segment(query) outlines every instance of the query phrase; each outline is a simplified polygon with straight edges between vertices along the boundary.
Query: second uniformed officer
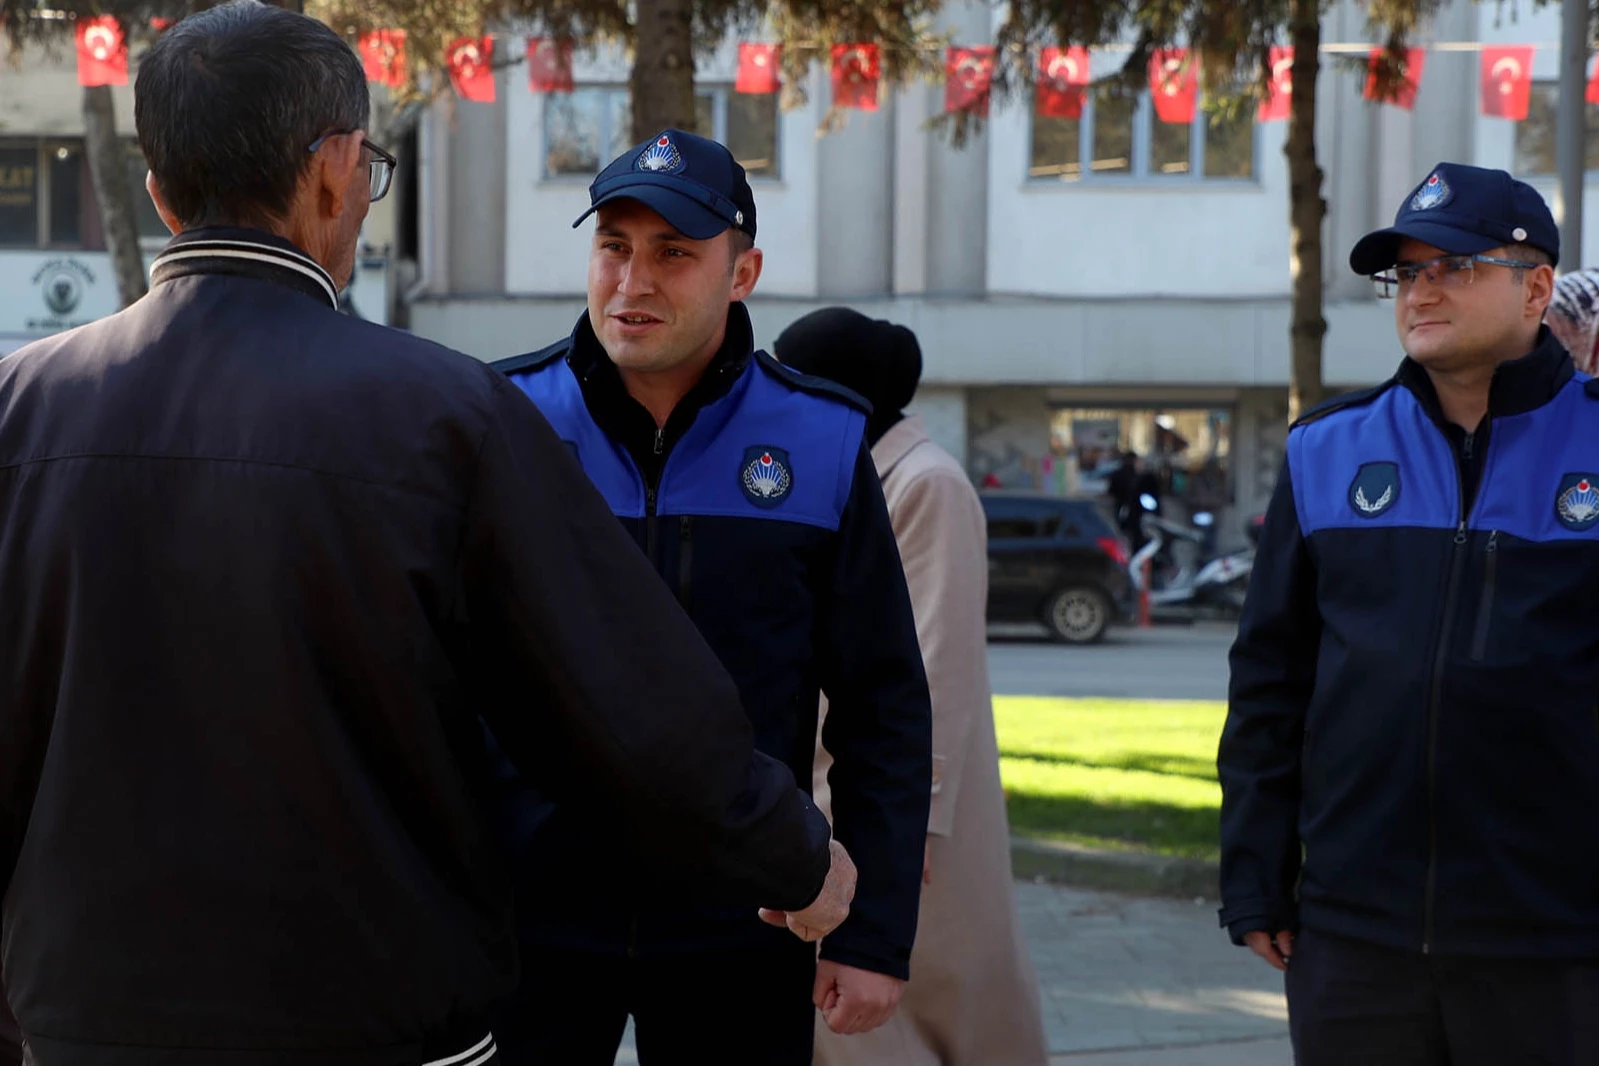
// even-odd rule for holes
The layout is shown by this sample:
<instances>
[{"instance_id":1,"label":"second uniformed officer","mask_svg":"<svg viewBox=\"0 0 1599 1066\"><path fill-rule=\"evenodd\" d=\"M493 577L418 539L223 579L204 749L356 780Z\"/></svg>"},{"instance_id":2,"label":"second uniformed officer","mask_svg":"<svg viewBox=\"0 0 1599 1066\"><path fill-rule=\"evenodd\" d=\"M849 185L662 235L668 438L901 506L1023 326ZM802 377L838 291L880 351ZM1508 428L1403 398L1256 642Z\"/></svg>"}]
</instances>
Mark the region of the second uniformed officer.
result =
<instances>
[{"instance_id":1,"label":"second uniformed officer","mask_svg":"<svg viewBox=\"0 0 1599 1066\"><path fill-rule=\"evenodd\" d=\"M549 418L735 678L762 751L787 762L801 781L810 779L820 689L831 700L825 740L836 761L831 778L837 836L857 862L859 879L851 917L816 950L744 909L701 908L675 898L670 886L641 882L627 846L604 831L604 812L548 806L526 792L513 804L517 853L534 869L564 868L560 881L528 879L518 892L525 963L521 993L496 1033L513 1063L610 1064L631 1014L641 1062L810 1064L815 1010L839 1033L864 1032L888 1020L899 1000L916 928L931 775L930 700L895 537L864 436L866 404L836 384L795 374L755 348L745 300L761 275L754 200L742 168L722 144L669 129L613 161L592 184L590 213L597 215L589 263L588 308L569 337L539 352L498 364Z\"/></svg>"}]
</instances>

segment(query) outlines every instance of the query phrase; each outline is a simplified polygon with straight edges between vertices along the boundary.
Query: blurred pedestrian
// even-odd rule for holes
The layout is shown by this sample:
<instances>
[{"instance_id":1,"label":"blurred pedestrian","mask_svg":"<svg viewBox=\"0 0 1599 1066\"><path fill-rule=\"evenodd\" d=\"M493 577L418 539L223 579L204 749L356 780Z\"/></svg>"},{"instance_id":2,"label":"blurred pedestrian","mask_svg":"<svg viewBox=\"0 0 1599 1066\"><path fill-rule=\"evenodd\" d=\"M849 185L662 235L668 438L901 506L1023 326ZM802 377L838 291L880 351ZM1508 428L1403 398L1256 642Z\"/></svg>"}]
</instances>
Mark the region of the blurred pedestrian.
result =
<instances>
[{"instance_id":1,"label":"blurred pedestrian","mask_svg":"<svg viewBox=\"0 0 1599 1066\"><path fill-rule=\"evenodd\" d=\"M602 802L652 847L652 866L694 877L703 895L801 911L797 922L824 933L845 915L850 867L786 766L758 755L734 685L532 403L481 362L336 311L368 206L387 192L395 159L368 139L370 100L360 58L324 23L274 6L239 0L185 18L144 53L134 90L135 120L155 208L176 236L153 261L150 293L124 311L24 347L0 362L0 891L5 989L36 1066L155 1063L171 1066L484 1066L497 1058L491 1011L513 988L517 964L509 884L482 809L490 782L481 717L531 780L571 803Z\"/></svg>"},{"instance_id":2,"label":"blurred pedestrian","mask_svg":"<svg viewBox=\"0 0 1599 1066\"><path fill-rule=\"evenodd\" d=\"M960 463L930 440L922 417L903 413L919 384L923 364L917 339L909 329L841 307L815 311L792 324L775 342L777 357L797 370L843 384L865 397L874 408L867 432L905 567L932 696L934 769L920 920L909 980L899 1012L882 1030L846 1039L818 1029L816 1062L828 1066L1043 1066L1047 1059L1037 981L1017 919L987 664L986 616L987 574L986 522L982 505ZM820 804L827 805L829 760L824 744L818 751L814 790ZM849 709L824 709L824 722Z\"/></svg>"},{"instance_id":3,"label":"blurred pedestrian","mask_svg":"<svg viewBox=\"0 0 1599 1066\"><path fill-rule=\"evenodd\" d=\"M1599 374L1599 270L1590 269L1570 272L1556 278L1553 298L1544 319L1550 330L1571 355L1577 368L1590 375Z\"/></svg>"},{"instance_id":4,"label":"blurred pedestrian","mask_svg":"<svg viewBox=\"0 0 1599 1066\"><path fill-rule=\"evenodd\" d=\"M1560 234L1540 193L1504 172L1442 162L1403 201L1393 225L1360 239L1349 263L1392 299L1404 359L1392 380L1313 409L1289 431L1286 462L1270 503L1231 663L1230 708L1220 744L1222 921L1233 938L1285 973L1291 1034L1299 1066L1380 1063L1396 1066L1591 1066L1599 1061L1599 664L1592 600L1599 573L1599 397L1543 322L1553 289Z\"/></svg>"}]
</instances>

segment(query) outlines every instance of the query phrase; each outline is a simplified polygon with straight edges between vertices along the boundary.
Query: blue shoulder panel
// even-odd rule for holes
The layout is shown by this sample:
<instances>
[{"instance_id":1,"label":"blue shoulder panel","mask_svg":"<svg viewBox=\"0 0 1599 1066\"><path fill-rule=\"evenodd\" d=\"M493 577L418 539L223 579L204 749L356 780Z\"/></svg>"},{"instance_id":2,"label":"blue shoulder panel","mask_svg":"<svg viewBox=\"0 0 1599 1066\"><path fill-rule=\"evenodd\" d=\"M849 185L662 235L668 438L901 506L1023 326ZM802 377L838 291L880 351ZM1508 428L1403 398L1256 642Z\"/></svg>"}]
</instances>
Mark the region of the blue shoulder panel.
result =
<instances>
[{"instance_id":1,"label":"blue shoulder panel","mask_svg":"<svg viewBox=\"0 0 1599 1066\"><path fill-rule=\"evenodd\" d=\"M565 355L571 348L571 338L568 337L537 351L492 362L489 364L491 368L507 375L517 371L534 370L542 367Z\"/></svg>"},{"instance_id":2,"label":"blue shoulder panel","mask_svg":"<svg viewBox=\"0 0 1599 1066\"><path fill-rule=\"evenodd\" d=\"M646 514L643 481L634 463L623 447L606 436L598 427L588 411L577 379L564 359L544 359L533 369L510 372L507 377L536 404L558 434L569 446L617 516L624 518L641 518Z\"/></svg>"},{"instance_id":3,"label":"blue shoulder panel","mask_svg":"<svg viewBox=\"0 0 1599 1066\"><path fill-rule=\"evenodd\" d=\"M1589 376L1578 373L1568 382L1548 405L1526 414L1495 420L1482 491L1470 523L1474 528L1500 531L1529 541L1599 541L1599 400L1588 389Z\"/></svg>"},{"instance_id":4,"label":"blue shoulder panel","mask_svg":"<svg viewBox=\"0 0 1599 1066\"><path fill-rule=\"evenodd\" d=\"M1301 530L1305 536L1325 529L1387 527L1455 528L1459 523L1460 479L1451 446L1409 390L1398 386L1326 412L1291 429L1287 443L1290 474Z\"/></svg>"},{"instance_id":5,"label":"blue shoulder panel","mask_svg":"<svg viewBox=\"0 0 1599 1066\"><path fill-rule=\"evenodd\" d=\"M837 530L850 492L865 425L865 413L847 398L808 388L770 370L765 361L755 359L726 395L703 410L668 458L657 501L660 514L721 516L786 521Z\"/></svg>"}]
</instances>

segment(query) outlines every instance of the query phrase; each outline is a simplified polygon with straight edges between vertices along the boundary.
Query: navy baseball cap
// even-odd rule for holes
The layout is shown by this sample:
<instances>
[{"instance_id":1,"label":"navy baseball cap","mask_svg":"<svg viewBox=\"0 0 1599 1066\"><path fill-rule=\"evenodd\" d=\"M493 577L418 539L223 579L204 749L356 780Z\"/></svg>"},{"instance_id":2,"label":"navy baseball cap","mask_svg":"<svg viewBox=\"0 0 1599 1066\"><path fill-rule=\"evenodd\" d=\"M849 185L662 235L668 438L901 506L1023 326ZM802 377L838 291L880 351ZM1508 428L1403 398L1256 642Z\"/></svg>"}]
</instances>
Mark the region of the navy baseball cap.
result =
<instances>
[{"instance_id":1,"label":"navy baseball cap","mask_svg":"<svg viewBox=\"0 0 1599 1066\"><path fill-rule=\"evenodd\" d=\"M604 204L619 199L633 199L651 208L682 234L694 240L708 240L733 227L755 238L756 214L753 196L744 169L725 146L715 141L676 129L665 129L651 139L634 146L610 163L590 185L591 207L573 223L574 229Z\"/></svg>"},{"instance_id":2,"label":"navy baseball cap","mask_svg":"<svg viewBox=\"0 0 1599 1066\"><path fill-rule=\"evenodd\" d=\"M1357 242L1350 254L1350 267L1358 274L1373 275L1395 265L1401 240L1409 237L1455 255L1477 254L1502 246L1525 242L1559 259L1559 233L1549 208L1538 191L1504 171L1440 162L1400 207L1393 226L1370 233Z\"/></svg>"}]
</instances>

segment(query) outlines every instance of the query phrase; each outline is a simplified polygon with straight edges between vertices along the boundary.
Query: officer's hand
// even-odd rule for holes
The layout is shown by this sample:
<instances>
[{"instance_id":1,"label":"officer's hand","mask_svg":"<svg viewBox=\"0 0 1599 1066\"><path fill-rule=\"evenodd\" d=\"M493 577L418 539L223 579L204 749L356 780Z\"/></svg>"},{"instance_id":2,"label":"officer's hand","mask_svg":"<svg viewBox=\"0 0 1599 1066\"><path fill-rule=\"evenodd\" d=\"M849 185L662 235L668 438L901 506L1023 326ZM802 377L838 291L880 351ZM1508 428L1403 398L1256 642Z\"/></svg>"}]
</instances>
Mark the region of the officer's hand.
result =
<instances>
[{"instance_id":1,"label":"officer's hand","mask_svg":"<svg viewBox=\"0 0 1599 1066\"><path fill-rule=\"evenodd\" d=\"M831 866L820 895L810 906L801 911L789 912L760 909L760 917L769 924L780 927L786 926L804 941L816 941L832 932L847 918L856 888L857 874L856 868L844 846L835 838L830 843Z\"/></svg>"},{"instance_id":2,"label":"officer's hand","mask_svg":"<svg viewBox=\"0 0 1599 1066\"><path fill-rule=\"evenodd\" d=\"M813 1000L831 1031L840 1035L854 1035L868 1032L879 1027L891 1018L901 998L904 982L892 977L823 960L818 963Z\"/></svg>"},{"instance_id":3,"label":"officer's hand","mask_svg":"<svg viewBox=\"0 0 1599 1066\"><path fill-rule=\"evenodd\" d=\"M1274 938L1264 930L1245 934L1245 945L1269 964L1281 971L1286 971L1289 959L1293 952L1294 935L1287 931L1280 931Z\"/></svg>"}]
</instances>

